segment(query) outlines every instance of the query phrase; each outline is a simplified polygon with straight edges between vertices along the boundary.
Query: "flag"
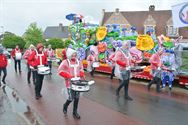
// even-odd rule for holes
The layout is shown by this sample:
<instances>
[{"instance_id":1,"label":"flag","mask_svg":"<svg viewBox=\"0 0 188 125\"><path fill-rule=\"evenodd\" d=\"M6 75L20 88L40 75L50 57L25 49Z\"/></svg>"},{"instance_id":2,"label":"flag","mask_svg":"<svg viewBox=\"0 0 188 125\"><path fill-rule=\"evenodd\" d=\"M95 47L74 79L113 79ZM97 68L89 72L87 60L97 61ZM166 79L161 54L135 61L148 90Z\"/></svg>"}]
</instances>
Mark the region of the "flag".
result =
<instances>
[{"instance_id":1,"label":"flag","mask_svg":"<svg viewBox=\"0 0 188 125\"><path fill-rule=\"evenodd\" d=\"M173 25L175 28L182 27L188 27L188 2L184 2L186 3L182 3L177 5L172 6L172 13Z\"/></svg>"}]
</instances>

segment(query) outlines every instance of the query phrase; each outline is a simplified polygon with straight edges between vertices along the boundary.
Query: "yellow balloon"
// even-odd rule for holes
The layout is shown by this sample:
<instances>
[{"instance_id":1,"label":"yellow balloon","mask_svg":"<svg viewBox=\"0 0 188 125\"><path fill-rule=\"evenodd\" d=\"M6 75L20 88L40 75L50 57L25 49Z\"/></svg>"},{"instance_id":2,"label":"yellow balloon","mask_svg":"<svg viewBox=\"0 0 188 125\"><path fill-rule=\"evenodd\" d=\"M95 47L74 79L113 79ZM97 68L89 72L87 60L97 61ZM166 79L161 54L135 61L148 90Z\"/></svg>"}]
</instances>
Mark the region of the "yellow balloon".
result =
<instances>
[{"instance_id":1,"label":"yellow balloon","mask_svg":"<svg viewBox=\"0 0 188 125\"><path fill-rule=\"evenodd\" d=\"M105 27L99 27L97 31L96 36L97 40L100 41L104 39L107 34L107 28Z\"/></svg>"},{"instance_id":2,"label":"yellow balloon","mask_svg":"<svg viewBox=\"0 0 188 125\"><path fill-rule=\"evenodd\" d=\"M136 48L140 50L145 51L150 50L154 48L154 42L152 38L150 37L152 36L146 35L139 35L136 40Z\"/></svg>"}]
</instances>

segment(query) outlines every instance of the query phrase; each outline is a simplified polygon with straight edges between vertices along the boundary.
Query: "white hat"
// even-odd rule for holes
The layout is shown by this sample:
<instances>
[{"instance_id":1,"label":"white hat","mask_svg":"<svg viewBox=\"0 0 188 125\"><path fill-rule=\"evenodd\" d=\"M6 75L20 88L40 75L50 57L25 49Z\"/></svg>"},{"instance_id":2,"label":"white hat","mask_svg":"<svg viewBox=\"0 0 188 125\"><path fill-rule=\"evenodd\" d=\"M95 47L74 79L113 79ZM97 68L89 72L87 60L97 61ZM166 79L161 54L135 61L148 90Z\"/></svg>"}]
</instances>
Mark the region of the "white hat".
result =
<instances>
[{"instance_id":1,"label":"white hat","mask_svg":"<svg viewBox=\"0 0 188 125\"><path fill-rule=\"evenodd\" d=\"M73 54L76 53L76 50L74 50L70 48L68 48L66 52L66 55L69 60Z\"/></svg>"},{"instance_id":2,"label":"white hat","mask_svg":"<svg viewBox=\"0 0 188 125\"><path fill-rule=\"evenodd\" d=\"M36 47L32 44L30 44L29 49L34 49Z\"/></svg>"}]
</instances>

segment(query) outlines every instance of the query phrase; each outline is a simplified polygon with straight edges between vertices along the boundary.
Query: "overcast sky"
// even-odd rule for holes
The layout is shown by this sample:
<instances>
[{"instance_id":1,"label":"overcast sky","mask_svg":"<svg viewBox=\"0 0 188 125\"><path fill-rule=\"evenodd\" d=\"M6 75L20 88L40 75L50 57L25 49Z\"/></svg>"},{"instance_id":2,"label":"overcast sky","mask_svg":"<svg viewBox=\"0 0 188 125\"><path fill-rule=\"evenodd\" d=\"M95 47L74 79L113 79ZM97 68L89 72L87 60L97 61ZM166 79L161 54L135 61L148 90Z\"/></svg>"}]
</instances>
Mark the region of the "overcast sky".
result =
<instances>
[{"instance_id":1,"label":"overcast sky","mask_svg":"<svg viewBox=\"0 0 188 125\"><path fill-rule=\"evenodd\" d=\"M72 22L65 20L65 16L70 13L77 13L89 18L92 22L100 22L102 17L102 9L105 9L107 11L114 11L116 7L117 8L119 8L121 12L122 11L148 10L149 5L155 5L156 10L164 10L171 9L171 6L174 5L184 2L187 2L188 0L0 0L0 34L4 31L9 31L14 33L18 35L22 35L25 31L29 24L33 22L37 22L38 26L44 30L48 26L56 26L60 23L63 23L63 25L68 25ZM3 26L4 28L1 27Z\"/></svg>"}]
</instances>

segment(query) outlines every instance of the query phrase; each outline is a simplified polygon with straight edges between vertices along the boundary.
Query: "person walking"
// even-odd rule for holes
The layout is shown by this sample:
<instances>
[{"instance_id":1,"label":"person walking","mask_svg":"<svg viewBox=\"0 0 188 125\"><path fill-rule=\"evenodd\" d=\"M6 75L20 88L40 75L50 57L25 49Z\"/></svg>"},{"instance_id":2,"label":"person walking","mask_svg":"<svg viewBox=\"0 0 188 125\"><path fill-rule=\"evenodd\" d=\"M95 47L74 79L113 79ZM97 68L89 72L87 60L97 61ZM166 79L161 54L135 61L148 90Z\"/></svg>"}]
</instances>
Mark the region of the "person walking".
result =
<instances>
[{"instance_id":1,"label":"person walking","mask_svg":"<svg viewBox=\"0 0 188 125\"><path fill-rule=\"evenodd\" d=\"M15 49L12 50L11 55L14 60L15 66L15 71L17 74L17 66L18 64L19 73L21 73L21 63L22 55L21 51L19 47L19 45L16 45Z\"/></svg>"},{"instance_id":2,"label":"person walking","mask_svg":"<svg viewBox=\"0 0 188 125\"><path fill-rule=\"evenodd\" d=\"M47 66L47 55L44 51L43 48L44 50L44 48L42 43L38 43L36 48L37 50L32 52L32 53L29 57L28 59L29 63L29 64L32 68L33 69L35 74L36 74L35 92L35 97L37 100L42 97L41 92L43 82L44 76L43 74L39 74L37 71L39 67L43 66Z\"/></svg>"},{"instance_id":3,"label":"person walking","mask_svg":"<svg viewBox=\"0 0 188 125\"><path fill-rule=\"evenodd\" d=\"M120 89L121 90L124 86L124 93L125 91L124 98L126 99L132 101L130 100L134 100L129 96L128 92L129 88L129 82L131 75L130 67L131 67L132 60L131 56L129 52L129 44L128 42L124 42L121 48L118 49L115 55L114 60L116 62L115 73L116 76L120 78L119 79L120 84L118 88L116 90L116 95L119 96Z\"/></svg>"},{"instance_id":4,"label":"person walking","mask_svg":"<svg viewBox=\"0 0 188 125\"><path fill-rule=\"evenodd\" d=\"M84 72L82 62L79 61L77 57L77 52L74 50L70 48L68 48L66 52L67 58L68 59L63 60L58 69L58 72L61 77L65 78L65 82L67 90L68 97L66 101L63 106L63 112L66 116L67 112L67 111L69 104L73 101L74 101L73 108L73 117L77 119L80 119L80 116L77 111L78 107L80 92L76 91L75 92L72 88L71 90L71 79L80 77L78 78L84 79Z\"/></svg>"},{"instance_id":5,"label":"person walking","mask_svg":"<svg viewBox=\"0 0 188 125\"><path fill-rule=\"evenodd\" d=\"M52 71L52 59L54 56L54 50L53 50L51 45L48 45L48 48L46 50L48 61L48 65L50 69L50 76L52 74L51 69Z\"/></svg>"},{"instance_id":6,"label":"person walking","mask_svg":"<svg viewBox=\"0 0 188 125\"><path fill-rule=\"evenodd\" d=\"M5 79L7 75L7 68L6 70L7 64L8 64L6 55L3 54L3 46L0 46L0 87L1 85L1 72L5 73L4 74L2 78L2 81L5 85L6 83Z\"/></svg>"},{"instance_id":7,"label":"person walking","mask_svg":"<svg viewBox=\"0 0 188 125\"><path fill-rule=\"evenodd\" d=\"M153 85L151 84L156 84L156 90L159 94L160 90L161 76L161 68L162 64L161 60L161 56L163 52L163 50L161 49L159 50L158 51L158 52L152 55L149 61L151 66L150 65L151 69L151 74L153 77L153 79L149 82L147 86L149 92L151 86Z\"/></svg>"},{"instance_id":8,"label":"person walking","mask_svg":"<svg viewBox=\"0 0 188 125\"><path fill-rule=\"evenodd\" d=\"M32 43L27 50L25 52L23 56L23 58L27 60L27 67L28 71L27 76L27 80L28 84L32 83L30 82L31 74L32 72L33 78L33 84L37 83L36 82L36 73L32 71L31 67L30 67L28 59L31 54L32 54L35 50L36 52L35 47Z\"/></svg>"}]
</instances>

